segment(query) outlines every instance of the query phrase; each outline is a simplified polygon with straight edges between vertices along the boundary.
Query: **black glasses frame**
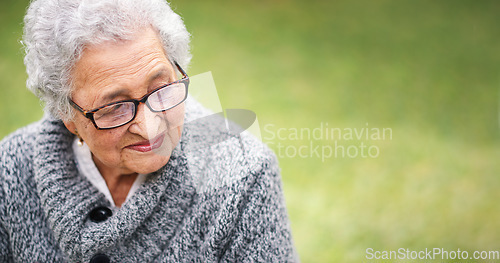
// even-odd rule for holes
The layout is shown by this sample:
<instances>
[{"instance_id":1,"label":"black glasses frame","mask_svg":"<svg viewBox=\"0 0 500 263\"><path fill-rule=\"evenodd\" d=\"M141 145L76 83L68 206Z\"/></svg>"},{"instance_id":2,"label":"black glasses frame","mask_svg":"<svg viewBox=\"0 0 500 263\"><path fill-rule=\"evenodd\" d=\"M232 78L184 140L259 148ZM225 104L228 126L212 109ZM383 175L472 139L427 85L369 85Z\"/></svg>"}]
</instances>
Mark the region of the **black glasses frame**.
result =
<instances>
[{"instance_id":1,"label":"black glasses frame","mask_svg":"<svg viewBox=\"0 0 500 263\"><path fill-rule=\"evenodd\" d=\"M120 127L129 123L133 121L136 117L139 104L142 103L146 104L149 109L153 112L164 112L175 107L179 105L185 101L188 95L188 86L190 81L188 76L178 63L174 61L175 65L181 74L182 74L183 78L173 82L169 83L158 88L148 93L138 100L134 99L124 100L111 103L102 106L92 110L87 111L78 105L70 98L69 99L70 104L77 110L82 113L84 117L88 118L92 122L96 129L100 130L104 130L116 128ZM96 123L94 118L94 114L101 109L115 104L123 103L125 102L133 102L135 106L134 112L134 116L128 121L122 124L116 126L103 128L99 127ZM148 105L147 100L149 96L159 90L178 83L183 83L186 90L186 94L184 98L178 103L173 106L163 110L158 111L153 109Z\"/></svg>"}]
</instances>

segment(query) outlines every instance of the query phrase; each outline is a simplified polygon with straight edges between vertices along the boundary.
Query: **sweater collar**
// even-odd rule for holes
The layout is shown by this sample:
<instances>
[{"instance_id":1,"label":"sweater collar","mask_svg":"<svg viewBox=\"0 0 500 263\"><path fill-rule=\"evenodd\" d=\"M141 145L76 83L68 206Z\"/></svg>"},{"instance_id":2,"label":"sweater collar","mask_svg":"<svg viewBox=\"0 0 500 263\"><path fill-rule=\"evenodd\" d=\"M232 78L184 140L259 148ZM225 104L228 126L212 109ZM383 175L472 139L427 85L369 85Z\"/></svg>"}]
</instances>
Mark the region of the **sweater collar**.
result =
<instances>
[{"instance_id":1,"label":"sweater collar","mask_svg":"<svg viewBox=\"0 0 500 263\"><path fill-rule=\"evenodd\" d=\"M173 211L178 211L179 207L185 207L193 197L194 191L188 176L188 166L182 150L182 146L175 149L167 165L158 171L149 175L145 182L129 200L106 221L98 224L89 224L88 213L97 206L110 206L104 195L97 190L86 178L78 173L71 145L74 136L66 129L61 121L49 117L41 122L40 131L34 151L34 175L41 202L51 228L59 244L70 260L81 261L83 256L100 247L110 247L118 242L125 236L129 236L152 212L161 202L168 202L167 206Z\"/></svg>"}]
</instances>

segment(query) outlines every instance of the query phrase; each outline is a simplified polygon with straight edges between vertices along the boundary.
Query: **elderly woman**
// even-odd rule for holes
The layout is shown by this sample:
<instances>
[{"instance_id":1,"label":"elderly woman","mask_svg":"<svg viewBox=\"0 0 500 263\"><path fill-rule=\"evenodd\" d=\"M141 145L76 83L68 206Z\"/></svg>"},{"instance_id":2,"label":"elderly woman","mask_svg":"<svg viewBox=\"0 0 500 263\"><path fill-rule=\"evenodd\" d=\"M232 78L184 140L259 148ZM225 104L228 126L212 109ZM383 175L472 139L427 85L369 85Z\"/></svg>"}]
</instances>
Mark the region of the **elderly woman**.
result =
<instances>
[{"instance_id":1,"label":"elderly woman","mask_svg":"<svg viewBox=\"0 0 500 263\"><path fill-rule=\"evenodd\" d=\"M247 262L283 262L296 260L281 185L279 170L274 154L260 142L246 133L232 134L211 118L201 118L209 113L187 95L189 78L184 70L190 61L189 36L180 17L163 0L39 0L32 2L25 17L24 43L26 50L25 62L28 74L28 86L45 104L46 114L43 119L4 138L0 144L0 262Z\"/></svg>"}]
</instances>

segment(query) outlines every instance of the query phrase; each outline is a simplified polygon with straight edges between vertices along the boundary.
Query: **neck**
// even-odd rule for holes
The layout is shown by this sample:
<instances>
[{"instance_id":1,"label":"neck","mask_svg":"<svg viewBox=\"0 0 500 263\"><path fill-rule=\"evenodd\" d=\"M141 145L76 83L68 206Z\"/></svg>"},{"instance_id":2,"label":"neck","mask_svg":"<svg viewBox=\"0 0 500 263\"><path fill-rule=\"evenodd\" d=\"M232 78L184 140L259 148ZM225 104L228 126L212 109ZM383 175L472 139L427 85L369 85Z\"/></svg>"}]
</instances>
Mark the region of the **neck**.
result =
<instances>
[{"instance_id":1,"label":"neck","mask_svg":"<svg viewBox=\"0 0 500 263\"><path fill-rule=\"evenodd\" d=\"M121 206L125 201L128 194L134 182L137 177L136 173L133 174L113 176L102 176L105 180L114 202L117 207L121 207Z\"/></svg>"},{"instance_id":2,"label":"neck","mask_svg":"<svg viewBox=\"0 0 500 263\"><path fill-rule=\"evenodd\" d=\"M138 175L137 173L123 174L119 171L115 169L110 169L101 163L100 163L98 159L93 157L93 159L98 169L105 181L116 206L119 207L124 203L129 192L132 186Z\"/></svg>"}]
</instances>

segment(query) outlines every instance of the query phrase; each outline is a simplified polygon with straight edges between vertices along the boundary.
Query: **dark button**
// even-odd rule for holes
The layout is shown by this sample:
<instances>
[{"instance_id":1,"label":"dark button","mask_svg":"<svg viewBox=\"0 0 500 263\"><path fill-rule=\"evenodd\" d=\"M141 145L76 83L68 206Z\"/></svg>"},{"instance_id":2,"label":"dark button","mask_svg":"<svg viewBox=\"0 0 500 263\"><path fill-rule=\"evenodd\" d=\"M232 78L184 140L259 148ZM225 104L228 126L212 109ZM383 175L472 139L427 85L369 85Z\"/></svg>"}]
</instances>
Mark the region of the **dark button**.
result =
<instances>
[{"instance_id":1,"label":"dark button","mask_svg":"<svg viewBox=\"0 0 500 263\"><path fill-rule=\"evenodd\" d=\"M103 254L98 254L94 255L90 261L90 263L109 263L110 261L109 257Z\"/></svg>"},{"instance_id":2,"label":"dark button","mask_svg":"<svg viewBox=\"0 0 500 263\"><path fill-rule=\"evenodd\" d=\"M112 216L112 212L109 208L105 207L98 207L90 211L89 216L90 220L94 222L102 222L106 220L110 217Z\"/></svg>"}]
</instances>

